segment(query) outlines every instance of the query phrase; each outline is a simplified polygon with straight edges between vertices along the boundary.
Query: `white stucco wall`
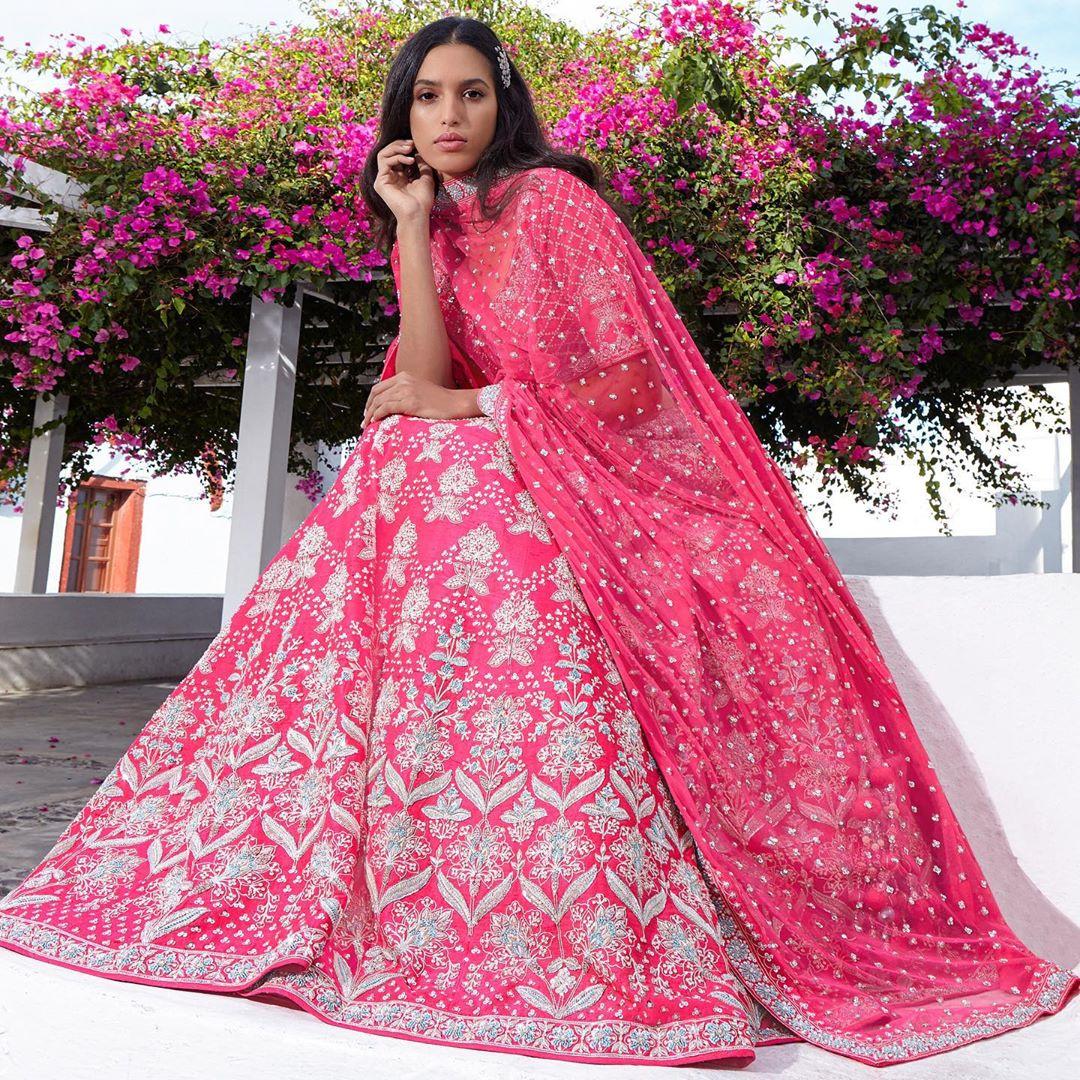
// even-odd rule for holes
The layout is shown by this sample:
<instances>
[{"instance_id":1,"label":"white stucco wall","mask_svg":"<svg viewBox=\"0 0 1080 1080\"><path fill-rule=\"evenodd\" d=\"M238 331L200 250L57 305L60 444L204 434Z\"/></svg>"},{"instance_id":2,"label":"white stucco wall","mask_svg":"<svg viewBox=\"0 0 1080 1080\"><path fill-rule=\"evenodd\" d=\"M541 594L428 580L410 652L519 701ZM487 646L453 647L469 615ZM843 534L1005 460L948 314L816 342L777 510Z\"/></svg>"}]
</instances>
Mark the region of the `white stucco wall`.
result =
<instances>
[{"instance_id":1,"label":"white stucco wall","mask_svg":"<svg viewBox=\"0 0 1080 1080\"><path fill-rule=\"evenodd\" d=\"M220 593L224 591L226 559L231 521L231 497L227 494L219 511L211 512L209 502L202 495L198 481L193 475L151 480L147 485L136 587L136 593Z\"/></svg>"}]
</instances>

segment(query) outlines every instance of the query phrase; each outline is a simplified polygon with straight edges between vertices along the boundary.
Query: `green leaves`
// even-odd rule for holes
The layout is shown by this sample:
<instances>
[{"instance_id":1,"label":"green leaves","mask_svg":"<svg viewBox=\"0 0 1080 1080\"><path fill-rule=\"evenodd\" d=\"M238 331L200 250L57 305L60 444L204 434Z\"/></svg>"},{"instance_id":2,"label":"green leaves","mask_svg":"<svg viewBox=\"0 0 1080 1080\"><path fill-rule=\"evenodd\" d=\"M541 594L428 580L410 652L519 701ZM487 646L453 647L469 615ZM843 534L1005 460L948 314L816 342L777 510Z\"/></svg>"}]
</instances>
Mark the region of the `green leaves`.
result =
<instances>
[{"instance_id":1,"label":"green leaves","mask_svg":"<svg viewBox=\"0 0 1080 1080\"><path fill-rule=\"evenodd\" d=\"M746 99L741 80L716 54L685 46L672 49L664 61L660 87L670 97L675 98L680 114L703 102L719 116L730 119L737 115L745 105Z\"/></svg>"}]
</instances>

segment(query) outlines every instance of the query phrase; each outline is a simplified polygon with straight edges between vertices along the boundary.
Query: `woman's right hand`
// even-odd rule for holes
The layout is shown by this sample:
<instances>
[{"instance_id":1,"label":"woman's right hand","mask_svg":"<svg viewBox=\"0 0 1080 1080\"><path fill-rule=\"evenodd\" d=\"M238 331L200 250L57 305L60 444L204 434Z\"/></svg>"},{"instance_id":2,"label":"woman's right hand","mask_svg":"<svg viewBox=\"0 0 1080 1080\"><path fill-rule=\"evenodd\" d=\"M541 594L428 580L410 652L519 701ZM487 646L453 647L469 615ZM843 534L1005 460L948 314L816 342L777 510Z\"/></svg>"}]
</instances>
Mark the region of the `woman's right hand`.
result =
<instances>
[{"instance_id":1,"label":"woman's right hand","mask_svg":"<svg viewBox=\"0 0 1080 1080\"><path fill-rule=\"evenodd\" d=\"M376 154L379 168L373 184L375 190L400 222L405 218L429 215L434 202L435 189L434 170L415 153L415 143L410 139L399 139L389 143ZM414 161L420 171L416 179L409 179Z\"/></svg>"}]
</instances>

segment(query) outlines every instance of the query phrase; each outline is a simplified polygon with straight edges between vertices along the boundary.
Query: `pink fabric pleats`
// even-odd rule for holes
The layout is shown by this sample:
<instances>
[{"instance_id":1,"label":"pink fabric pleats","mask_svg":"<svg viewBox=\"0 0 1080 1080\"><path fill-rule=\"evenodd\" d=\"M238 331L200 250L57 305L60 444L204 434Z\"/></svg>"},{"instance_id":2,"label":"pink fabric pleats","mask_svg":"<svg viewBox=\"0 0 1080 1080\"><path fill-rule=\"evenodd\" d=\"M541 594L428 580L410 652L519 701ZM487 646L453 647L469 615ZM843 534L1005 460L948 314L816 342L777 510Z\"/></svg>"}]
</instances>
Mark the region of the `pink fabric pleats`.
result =
<instances>
[{"instance_id":1,"label":"pink fabric pleats","mask_svg":"<svg viewBox=\"0 0 1080 1080\"><path fill-rule=\"evenodd\" d=\"M738 931L718 913L686 829L646 746L623 685L565 558L517 473L507 445L491 420L439 421L393 415L370 426L326 497L287 543L209 650L150 720L101 787L36 868L0 904L0 944L46 960L114 979L290 1000L331 1023L398 1037L582 1061L664 1063L753 1056L755 1046L794 1038L750 996L728 961L723 934Z\"/></svg>"}]
</instances>

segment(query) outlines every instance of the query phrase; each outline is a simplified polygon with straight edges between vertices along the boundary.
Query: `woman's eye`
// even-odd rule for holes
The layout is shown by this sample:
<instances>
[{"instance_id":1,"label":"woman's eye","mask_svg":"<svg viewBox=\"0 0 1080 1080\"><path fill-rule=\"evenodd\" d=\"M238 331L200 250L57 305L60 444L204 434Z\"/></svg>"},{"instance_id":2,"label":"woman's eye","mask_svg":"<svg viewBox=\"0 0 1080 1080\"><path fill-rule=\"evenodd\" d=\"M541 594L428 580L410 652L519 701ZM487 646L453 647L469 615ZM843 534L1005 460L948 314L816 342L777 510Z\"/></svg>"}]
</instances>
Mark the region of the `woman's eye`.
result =
<instances>
[{"instance_id":1,"label":"woman's eye","mask_svg":"<svg viewBox=\"0 0 1080 1080\"><path fill-rule=\"evenodd\" d=\"M433 92L429 91L425 91L417 95L417 101L425 101L428 97L433 96ZM467 94L477 94L481 100L485 96L483 92L477 89L471 89L464 92Z\"/></svg>"}]
</instances>

